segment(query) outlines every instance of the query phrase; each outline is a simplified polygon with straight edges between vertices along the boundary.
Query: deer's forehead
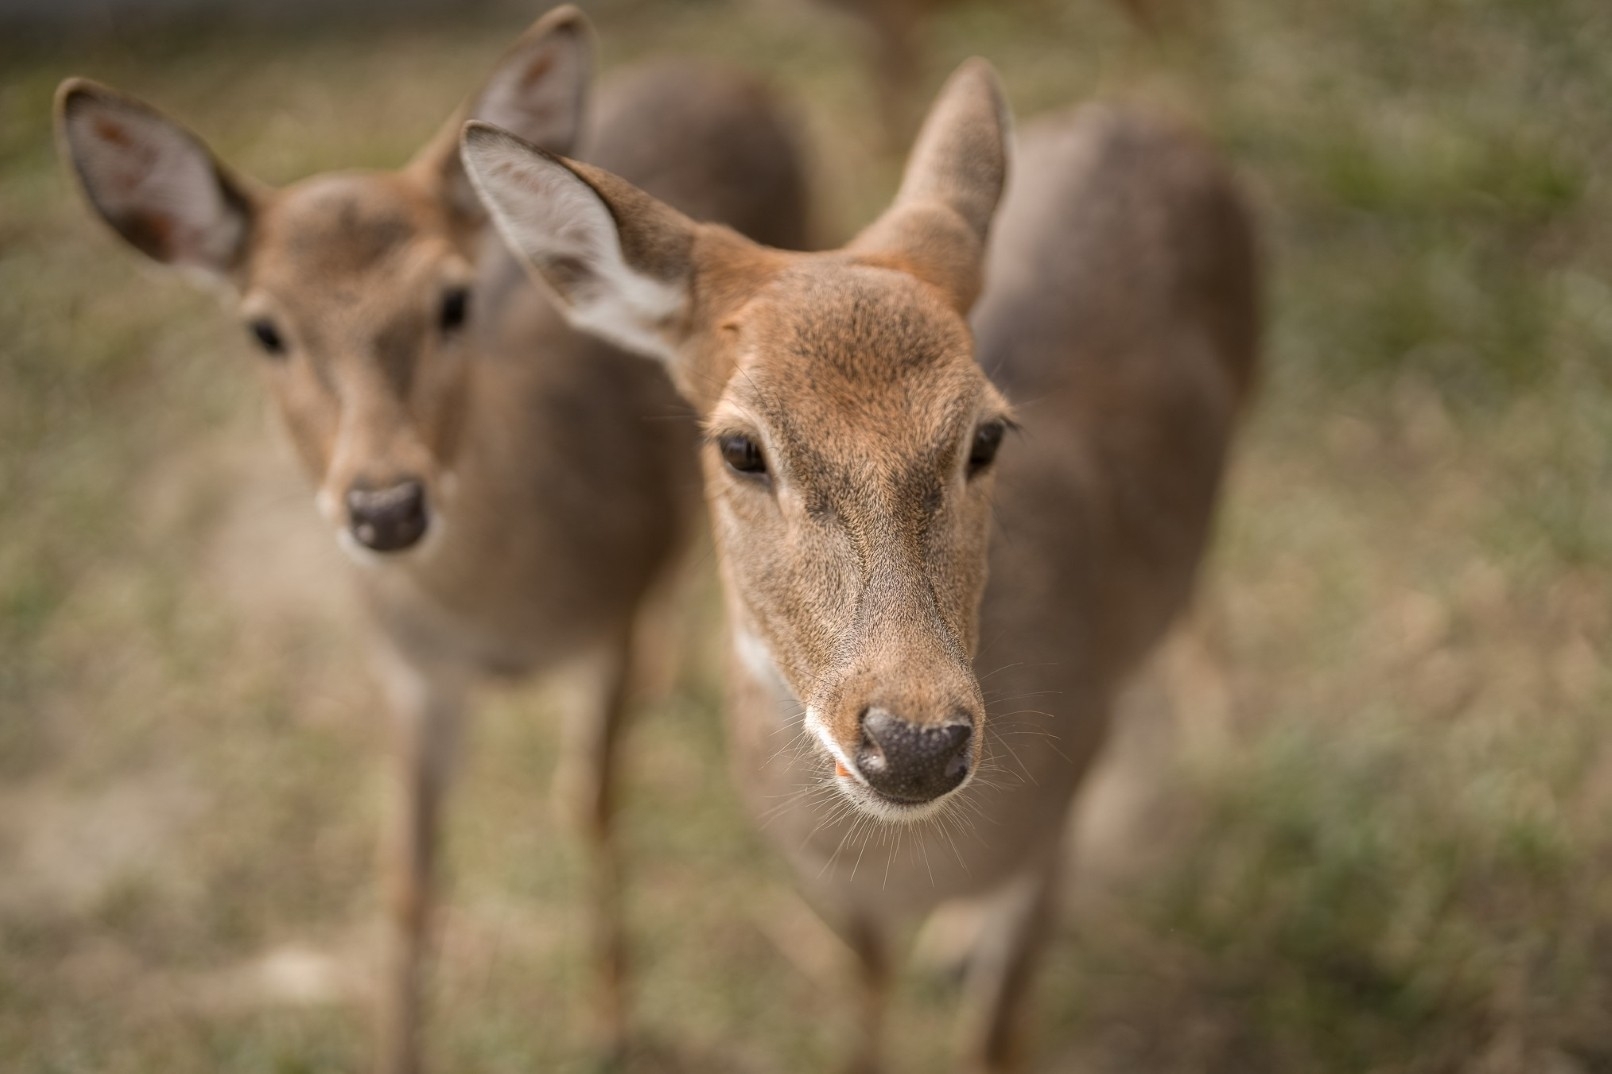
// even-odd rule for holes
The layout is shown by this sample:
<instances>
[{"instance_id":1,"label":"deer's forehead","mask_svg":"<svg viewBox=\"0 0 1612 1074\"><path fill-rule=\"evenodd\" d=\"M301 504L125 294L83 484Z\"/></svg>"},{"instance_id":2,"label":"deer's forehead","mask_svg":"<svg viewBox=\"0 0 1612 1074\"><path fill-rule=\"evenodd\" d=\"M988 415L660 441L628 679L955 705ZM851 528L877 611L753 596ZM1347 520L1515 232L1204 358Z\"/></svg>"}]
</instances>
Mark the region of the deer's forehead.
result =
<instances>
[{"instance_id":1,"label":"deer's forehead","mask_svg":"<svg viewBox=\"0 0 1612 1074\"><path fill-rule=\"evenodd\" d=\"M824 369L757 370L748 373L742 365L729 393L735 408L760 420L771 434L804 448L827 452L839 447L852 454L862 454L876 447L883 452L919 451L957 438L963 426L971 424L979 410L984 382L975 369L933 368L874 382L851 380Z\"/></svg>"},{"instance_id":2,"label":"deer's forehead","mask_svg":"<svg viewBox=\"0 0 1612 1074\"><path fill-rule=\"evenodd\" d=\"M916 452L956 438L957 427L971 421L986 389L985 379L973 357L971 339L965 323L918 280L889 270L853 266L781 279L747 316L740 359L728 393L735 406L762 419L777 434L803 447L832 452L837 445L854 452L875 440L884 451Z\"/></svg>"},{"instance_id":3,"label":"deer's forehead","mask_svg":"<svg viewBox=\"0 0 1612 1074\"><path fill-rule=\"evenodd\" d=\"M905 273L830 258L810 261L774 281L753 305L749 314L752 360L759 365L777 367L781 374L803 371L859 387L875 388L929 371L972 364L972 341L965 322L928 286Z\"/></svg>"},{"instance_id":4,"label":"deer's forehead","mask_svg":"<svg viewBox=\"0 0 1612 1074\"><path fill-rule=\"evenodd\" d=\"M262 270L278 275L297 274L314 281L358 277L398 260L422 242L434 239L443 222L434 206L395 178L382 174L347 174L314 177L287 189L271 202L258 226L256 243Z\"/></svg>"}]
</instances>

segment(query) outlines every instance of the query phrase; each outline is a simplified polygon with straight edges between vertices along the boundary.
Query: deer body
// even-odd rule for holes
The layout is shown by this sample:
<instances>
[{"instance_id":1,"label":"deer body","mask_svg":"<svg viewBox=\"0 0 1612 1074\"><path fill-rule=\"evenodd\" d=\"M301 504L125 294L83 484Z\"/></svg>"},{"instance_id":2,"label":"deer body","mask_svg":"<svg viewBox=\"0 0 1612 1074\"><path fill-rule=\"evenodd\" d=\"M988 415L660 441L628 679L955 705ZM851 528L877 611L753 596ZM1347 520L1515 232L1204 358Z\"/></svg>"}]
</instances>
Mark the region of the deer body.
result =
<instances>
[{"instance_id":1,"label":"deer body","mask_svg":"<svg viewBox=\"0 0 1612 1074\"><path fill-rule=\"evenodd\" d=\"M570 327L495 238L458 162L457 132L464 115L495 116L541 142L568 150L577 142L590 68L586 25L573 8L545 16L512 48L465 110L402 171L321 175L270 191L220 165L196 137L141 103L85 81L64 83L57 108L62 141L94 208L128 241L157 260L198 270L230 288L265 354L264 379L318 492L316 502L355 561L353 575L371 617L376 663L389 706L399 789L388 842L389 923L381 993L379 1068L388 1074L416 1071L439 813L468 696L477 683L583 664L591 670L586 696L568 716L562 765L567 807L589 841L601 1043L619 1049L624 1028L618 865L612 835L613 763L634 657L638 615L686 540L697 500L693 421L658 368ZM699 217L724 221L779 245L802 245L806 196L790 133L769 96L748 79L685 65L664 65L625 79L606 93L583 149Z\"/></svg>"},{"instance_id":2,"label":"deer body","mask_svg":"<svg viewBox=\"0 0 1612 1074\"><path fill-rule=\"evenodd\" d=\"M980 610L980 647L973 666L986 691L989 775L982 775L954 814L890 831L874 830L856 813L825 821L825 804L800 792L822 778L811 758L778 749L801 708L767 664L736 657L729 678L736 776L752 812L793 866L799 886L854 948L863 971L865 1032L858 1061L873 1066L891 947L903 928L951 899L990 899L990 923L970 968L973 1010L963 1045L982 1070L1009 1069L1020 1061L1017 1031L1025 987L1052 915L1071 805L1106 736L1113 697L1188 601L1207 539L1226 454L1253 377L1257 338L1255 254L1249 222L1234 190L1212 155L1180 132L1133 115L1095 107L1034 123L1018 142L1014 175L994 226L984 292L971 317L980 364L1015 407L1019 442L998 461L989 578Z\"/></svg>"},{"instance_id":3,"label":"deer body","mask_svg":"<svg viewBox=\"0 0 1612 1074\"><path fill-rule=\"evenodd\" d=\"M979 898L991 906L970 963L972 1006L965 1043L970 1068L1000 1072L1020 1066L1022 1001L1052 915L1070 804L1102 743L1114 694L1188 600L1207 538L1229 444L1255 372L1259 317L1253 228L1234 184L1214 155L1189 136L1150 119L1099 107L1052 117L1025 133L1005 201L1007 111L988 66L973 60L952 77L924 125L893 206L843 250L800 255L760 248L723 229L695 224L599 169L547 156L487 126L466 130L464 158L503 235L550 286L576 324L597 323L603 309L636 324L622 339L664 360L705 426L703 473L733 642L729 678L730 752L737 781L768 835L793 864L803 892L858 956L856 1070L874 1070L898 928L953 898Z\"/></svg>"},{"instance_id":4,"label":"deer body","mask_svg":"<svg viewBox=\"0 0 1612 1074\"><path fill-rule=\"evenodd\" d=\"M877 94L884 137L894 151L911 132L917 104L916 95L924 68L924 40L926 28L944 8L956 6L953 0L819 0L824 6L836 8L859 23L864 32L867 61ZM1185 6L1176 0L1117 0L1117 5L1137 28L1155 34L1180 14ZM1037 13L1033 5L1021 4L1023 18L1034 18Z\"/></svg>"}]
</instances>

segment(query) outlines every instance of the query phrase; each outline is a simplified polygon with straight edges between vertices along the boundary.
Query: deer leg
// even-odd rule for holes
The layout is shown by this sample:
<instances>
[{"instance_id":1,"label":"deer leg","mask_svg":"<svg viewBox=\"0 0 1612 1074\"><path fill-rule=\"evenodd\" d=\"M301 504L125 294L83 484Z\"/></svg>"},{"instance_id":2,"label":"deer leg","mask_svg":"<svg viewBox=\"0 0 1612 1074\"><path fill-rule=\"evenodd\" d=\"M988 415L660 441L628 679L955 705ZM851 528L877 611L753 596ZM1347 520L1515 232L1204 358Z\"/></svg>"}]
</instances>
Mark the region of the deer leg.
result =
<instances>
[{"instance_id":1,"label":"deer leg","mask_svg":"<svg viewBox=\"0 0 1612 1074\"><path fill-rule=\"evenodd\" d=\"M1023 1069L1026 1058L1022 1041L1026 998L1055 915L1059 857L1055 853L1045 865L1011 883L996 901L970 964L967 982L964 1052L967 1070L988 1074L1002 1074Z\"/></svg>"},{"instance_id":2,"label":"deer leg","mask_svg":"<svg viewBox=\"0 0 1612 1074\"><path fill-rule=\"evenodd\" d=\"M621 865L614 824L615 778L621 733L625 720L631 675L631 642L625 638L601 651L588 683L587 695L570 713L566 724L560 776L556 784L558 806L583 838L588 858L591 956L596 968L595 1020L598 1040L606 1060L618 1060L626 1048L626 942L622 898Z\"/></svg>"},{"instance_id":3,"label":"deer leg","mask_svg":"<svg viewBox=\"0 0 1612 1074\"><path fill-rule=\"evenodd\" d=\"M388 908L380 993L378 1070L383 1074L414 1074L421 1069L420 1042L424 1011L423 984L430 934L435 855L440 808L453 762L464 697L463 684L454 676L429 671L388 651L378 662L393 721L393 744L397 778L384 859Z\"/></svg>"},{"instance_id":4,"label":"deer leg","mask_svg":"<svg viewBox=\"0 0 1612 1074\"><path fill-rule=\"evenodd\" d=\"M882 1069L883 1035L893 971L890 942L884 930L870 917L848 909L841 914L818 914L846 944L853 956L855 977L854 1008L855 1041L844 1068L847 1074L875 1074Z\"/></svg>"},{"instance_id":5,"label":"deer leg","mask_svg":"<svg viewBox=\"0 0 1612 1074\"><path fill-rule=\"evenodd\" d=\"M872 51L884 147L887 152L899 154L910 138L914 121L914 100L921 74L920 48L918 42L919 16L906 4L894 3L877 7L873 16L872 29L874 38Z\"/></svg>"},{"instance_id":6,"label":"deer leg","mask_svg":"<svg viewBox=\"0 0 1612 1074\"><path fill-rule=\"evenodd\" d=\"M872 1074L882 1068L882 1053L884 1029L888 1008L892 974L891 957L887 940L877 929L868 926L856 940L853 947L857 960L857 1045L850 1067L857 1074Z\"/></svg>"}]
</instances>

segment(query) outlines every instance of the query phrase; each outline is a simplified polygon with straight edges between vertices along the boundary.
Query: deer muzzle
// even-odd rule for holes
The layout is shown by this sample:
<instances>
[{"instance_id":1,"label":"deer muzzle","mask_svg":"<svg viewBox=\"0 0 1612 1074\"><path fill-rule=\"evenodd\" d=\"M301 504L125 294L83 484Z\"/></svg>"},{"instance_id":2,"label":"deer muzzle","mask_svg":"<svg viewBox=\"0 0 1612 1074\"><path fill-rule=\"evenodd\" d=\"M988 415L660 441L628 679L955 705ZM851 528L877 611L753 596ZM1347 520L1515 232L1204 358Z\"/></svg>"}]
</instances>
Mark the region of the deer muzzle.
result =
<instances>
[{"instance_id":1,"label":"deer muzzle","mask_svg":"<svg viewBox=\"0 0 1612 1074\"><path fill-rule=\"evenodd\" d=\"M381 488L354 485L345 495L349 528L354 540L369 550L382 553L393 553L405 550L417 544L427 531L430 519L424 485L417 479L407 478Z\"/></svg>"}]
</instances>

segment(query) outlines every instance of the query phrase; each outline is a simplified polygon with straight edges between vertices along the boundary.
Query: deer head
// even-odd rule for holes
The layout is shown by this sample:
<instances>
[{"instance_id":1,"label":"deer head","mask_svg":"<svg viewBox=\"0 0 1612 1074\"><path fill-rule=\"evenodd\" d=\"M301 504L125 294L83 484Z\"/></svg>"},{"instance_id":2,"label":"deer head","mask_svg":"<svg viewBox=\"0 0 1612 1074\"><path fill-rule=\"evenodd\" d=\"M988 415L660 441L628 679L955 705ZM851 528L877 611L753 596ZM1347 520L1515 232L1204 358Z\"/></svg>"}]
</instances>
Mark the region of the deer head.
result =
<instances>
[{"instance_id":1,"label":"deer head","mask_svg":"<svg viewBox=\"0 0 1612 1074\"><path fill-rule=\"evenodd\" d=\"M59 143L94 211L133 247L160 264L182 269L228 293L261 357L264 377L318 491L316 501L345 547L367 563L422 548L452 515L454 465L465 426L471 355L489 328L476 264L488 221L460 163L457 133L467 117L497 122L550 151L569 152L577 136L591 72L591 39L581 14L567 5L535 23L505 55L486 82L405 167L391 172L361 171L322 174L273 190L223 165L199 138L148 105L97 83L73 78L59 87L56 112Z\"/></svg>"}]
</instances>

